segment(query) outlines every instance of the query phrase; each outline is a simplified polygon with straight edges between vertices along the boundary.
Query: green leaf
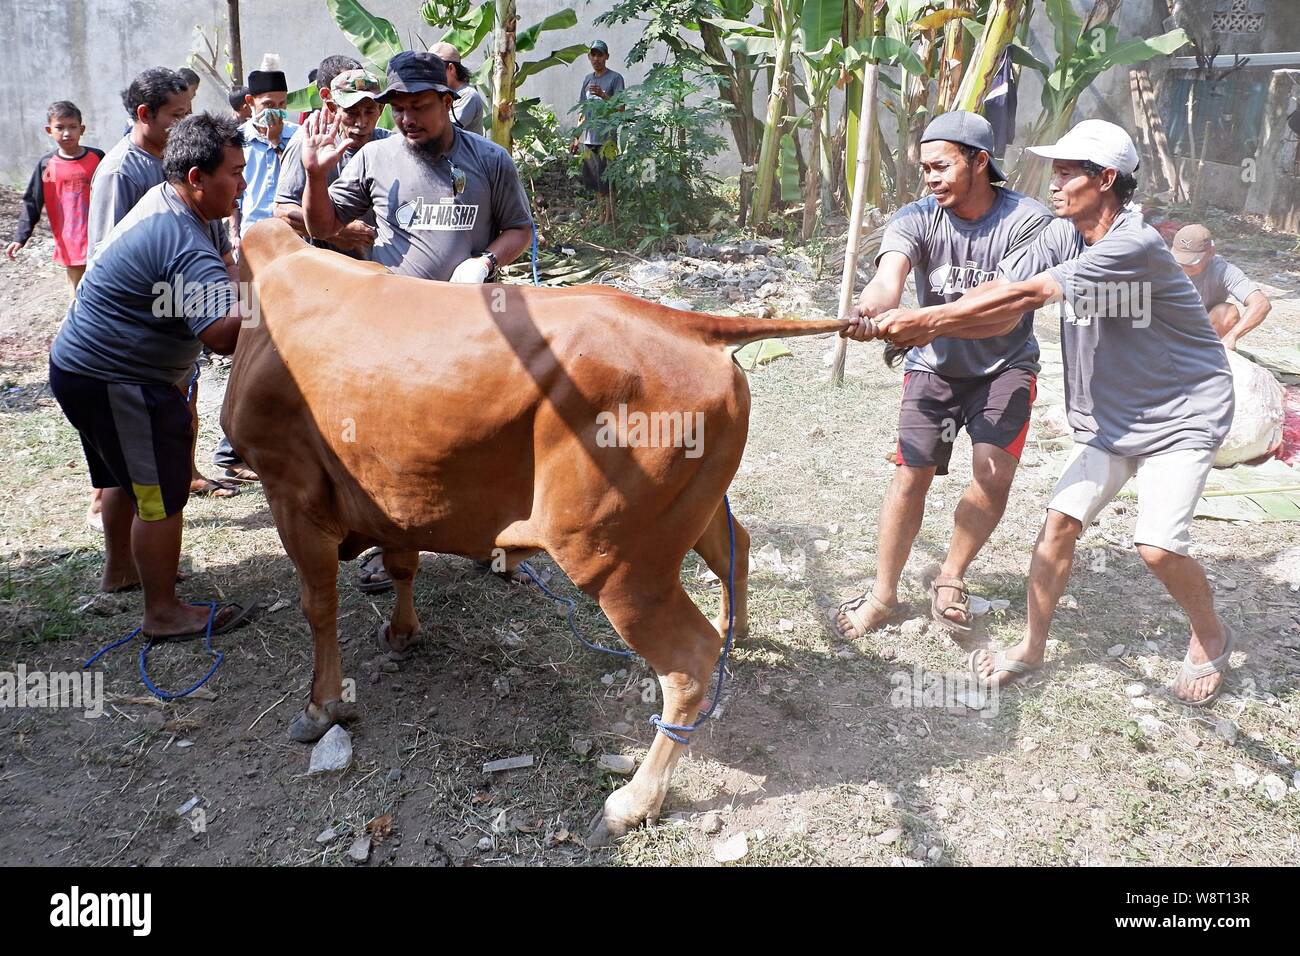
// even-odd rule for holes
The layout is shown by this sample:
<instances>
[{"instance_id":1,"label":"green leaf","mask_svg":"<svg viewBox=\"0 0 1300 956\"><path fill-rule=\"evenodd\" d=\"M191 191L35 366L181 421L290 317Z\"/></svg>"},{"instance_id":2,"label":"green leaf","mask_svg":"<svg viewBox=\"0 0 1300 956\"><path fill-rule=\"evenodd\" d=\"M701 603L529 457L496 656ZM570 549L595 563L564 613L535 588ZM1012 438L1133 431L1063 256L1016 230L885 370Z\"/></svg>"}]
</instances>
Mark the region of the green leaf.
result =
<instances>
[{"instance_id":1,"label":"green leaf","mask_svg":"<svg viewBox=\"0 0 1300 956\"><path fill-rule=\"evenodd\" d=\"M1073 9L1072 0L1045 0L1047 14L1054 26L1054 42L1058 56L1068 58L1073 57L1083 24L1081 17Z\"/></svg>"},{"instance_id":2,"label":"green leaf","mask_svg":"<svg viewBox=\"0 0 1300 956\"><path fill-rule=\"evenodd\" d=\"M463 57L471 54L493 29L495 18L495 0L487 0L440 38L440 42L446 42L456 47Z\"/></svg>"},{"instance_id":3,"label":"green leaf","mask_svg":"<svg viewBox=\"0 0 1300 956\"><path fill-rule=\"evenodd\" d=\"M906 70L914 75L926 75L925 65L909 44L892 37L877 36L856 41L853 46L879 62L902 66Z\"/></svg>"},{"instance_id":4,"label":"green leaf","mask_svg":"<svg viewBox=\"0 0 1300 956\"><path fill-rule=\"evenodd\" d=\"M737 350L734 355L736 361L743 368L752 370L763 364L767 364L781 357L789 356L793 354L780 340L768 339L750 343Z\"/></svg>"},{"instance_id":5,"label":"green leaf","mask_svg":"<svg viewBox=\"0 0 1300 956\"><path fill-rule=\"evenodd\" d=\"M844 10L844 0L803 0L798 29L801 48L806 52L815 53L824 51L832 40L839 37Z\"/></svg>"},{"instance_id":6,"label":"green leaf","mask_svg":"<svg viewBox=\"0 0 1300 956\"><path fill-rule=\"evenodd\" d=\"M363 56L381 70L385 68L389 60L403 49L397 33L391 22L370 13L356 0L326 0L327 6L337 25Z\"/></svg>"},{"instance_id":7,"label":"green leaf","mask_svg":"<svg viewBox=\"0 0 1300 956\"><path fill-rule=\"evenodd\" d=\"M710 18L702 18L703 22L708 23L727 33L740 33L746 35L772 35L772 31L760 25L733 19L708 17Z\"/></svg>"},{"instance_id":8,"label":"green leaf","mask_svg":"<svg viewBox=\"0 0 1300 956\"><path fill-rule=\"evenodd\" d=\"M1020 66L1032 68L1040 73L1045 77L1051 72L1051 66L1039 59L1027 48L1017 42L1013 42L1008 47L1012 60Z\"/></svg>"},{"instance_id":9,"label":"green leaf","mask_svg":"<svg viewBox=\"0 0 1300 956\"><path fill-rule=\"evenodd\" d=\"M577 16L573 8L566 8L558 12L545 17L542 21L518 33L516 40L516 50L520 52L526 52L535 48L540 35L544 31L572 28L578 24Z\"/></svg>"},{"instance_id":10,"label":"green leaf","mask_svg":"<svg viewBox=\"0 0 1300 956\"><path fill-rule=\"evenodd\" d=\"M724 38L724 45L731 49L749 56L775 56L782 44L778 38L753 35L732 35Z\"/></svg>"},{"instance_id":11,"label":"green leaf","mask_svg":"<svg viewBox=\"0 0 1300 956\"><path fill-rule=\"evenodd\" d=\"M541 60L531 61L521 64L516 72L516 84L522 83L524 79L543 70L556 66L571 64L580 56L589 50L588 44L576 44L554 51L548 56Z\"/></svg>"},{"instance_id":12,"label":"green leaf","mask_svg":"<svg viewBox=\"0 0 1300 956\"><path fill-rule=\"evenodd\" d=\"M323 104L319 97L316 84L312 82L309 86L290 92L286 99L286 109L291 112L298 111L307 111L321 108Z\"/></svg>"},{"instance_id":13,"label":"green leaf","mask_svg":"<svg viewBox=\"0 0 1300 956\"><path fill-rule=\"evenodd\" d=\"M1145 40L1134 40L1121 44L1102 56L1095 72L1100 73L1112 67L1128 65L1158 56L1171 54L1188 42L1188 35L1181 29L1177 29L1156 37Z\"/></svg>"}]
</instances>

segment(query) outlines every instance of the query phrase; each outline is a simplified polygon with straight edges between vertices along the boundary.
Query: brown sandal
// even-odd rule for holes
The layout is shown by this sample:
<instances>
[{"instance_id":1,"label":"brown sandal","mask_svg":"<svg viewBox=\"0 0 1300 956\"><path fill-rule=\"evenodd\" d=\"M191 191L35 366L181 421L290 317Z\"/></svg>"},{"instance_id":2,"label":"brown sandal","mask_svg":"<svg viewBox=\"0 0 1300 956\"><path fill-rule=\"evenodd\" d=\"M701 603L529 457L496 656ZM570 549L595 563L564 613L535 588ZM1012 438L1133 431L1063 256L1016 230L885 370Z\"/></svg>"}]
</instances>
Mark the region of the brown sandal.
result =
<instances>
[{"instance_id":1,"label":"brown sandal","mask_svg":"<svg viewBox=\"0 0 1300 956\"><path fill-rule=\"evenodd\" d=\"M968 634L973 630L973 615L970 609L969 595L965 582L959 578L939 577L931 582L931 613L932 619L953 633ZM948 588L958 591L961 600L948 602L941 607L939 601L939 588ZM947 612L956 609L963 615L964 621L957 621L947 616Z\"/></svg>"},{"instance_id":2,"label":"brown sandal","mask_svg":"<svg viewBox=\"0 0 1300 956\"><path fill-rule=\"evenodd\" d=\"M866 591L858 597L842 604L828 614L831 627L839 637L849 640L855 640L905 617L908 612L907 606L901 602L891 606L877 599L871 591ZM867 627L862 605L869 605L871 609L884 616L874 627ZM837 619L839 614L843 614L849 621L856 634L847 632L841 628Z\"/></svg>"}]
</instances>

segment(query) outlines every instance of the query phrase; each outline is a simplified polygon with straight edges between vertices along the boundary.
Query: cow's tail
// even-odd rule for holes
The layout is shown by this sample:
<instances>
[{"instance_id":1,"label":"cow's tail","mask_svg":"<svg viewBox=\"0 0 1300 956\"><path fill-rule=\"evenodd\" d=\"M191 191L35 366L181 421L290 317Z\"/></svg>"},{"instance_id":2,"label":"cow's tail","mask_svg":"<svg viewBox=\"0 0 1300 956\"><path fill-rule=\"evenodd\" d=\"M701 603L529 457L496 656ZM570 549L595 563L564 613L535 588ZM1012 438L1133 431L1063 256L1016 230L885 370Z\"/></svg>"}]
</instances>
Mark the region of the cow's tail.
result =
<instances>
[{"instance_id":1,"label":"cow's tail","mask_svg":"<svg viewBox=\"0 0 1300 956\"><path fill-rule=\"evenodd\" d=\"M773 338L838 333L849 326L846 322L831 319L811 321L768 318L682 313L683 321L688 323L708 342L725 345L741 345L751 342Z\"/></svg>"}]
</instances>

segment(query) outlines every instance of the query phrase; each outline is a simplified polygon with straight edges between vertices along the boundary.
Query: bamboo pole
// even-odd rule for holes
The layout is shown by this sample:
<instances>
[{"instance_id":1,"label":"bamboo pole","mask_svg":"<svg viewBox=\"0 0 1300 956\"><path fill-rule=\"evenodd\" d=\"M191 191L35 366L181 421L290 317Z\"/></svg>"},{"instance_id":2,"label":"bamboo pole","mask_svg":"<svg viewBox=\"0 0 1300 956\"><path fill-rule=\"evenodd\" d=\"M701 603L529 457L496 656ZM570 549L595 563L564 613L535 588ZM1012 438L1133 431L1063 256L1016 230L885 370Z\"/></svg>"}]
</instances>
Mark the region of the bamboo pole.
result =
<instances>
[{"instance_id":1,"label":"bamboo pole","mask_svg":"<svg viewBox=\"0 0 1300 956\"><path fill-rule=\"evenodd\" d=\"M857 132L855 176L850 220L841 285L838 314L841 321L847 321L853 305L858 256L865 205L868 164L868 137L876 125L876 99L879 66L873 62L867 62L863 77L862 96ZM848 339L842 337L838 340L832 368L831 383L838 386L842 384L846 364Z\"/></svg>"}]
</instances>

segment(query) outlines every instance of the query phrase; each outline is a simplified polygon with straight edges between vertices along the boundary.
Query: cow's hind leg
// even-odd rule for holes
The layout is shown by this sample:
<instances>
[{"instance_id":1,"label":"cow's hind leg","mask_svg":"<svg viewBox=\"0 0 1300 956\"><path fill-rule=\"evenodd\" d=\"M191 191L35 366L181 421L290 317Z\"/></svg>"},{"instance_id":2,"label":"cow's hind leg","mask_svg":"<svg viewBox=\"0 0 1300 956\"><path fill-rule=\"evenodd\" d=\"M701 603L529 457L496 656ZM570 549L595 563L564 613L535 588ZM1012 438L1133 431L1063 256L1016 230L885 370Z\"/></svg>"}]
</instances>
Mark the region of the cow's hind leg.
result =
<instances>
[{"instance_id":1,"label":"cow's hind leg","mask_svg":"<svg viewBox=\"0 0 1300 956\"><path fill-rule=\"evenodd\" d=\"M379 649L395 660L404 659L419 635L420 624L415 610L413 595L413 581L419 565L419 552L385 549L383 553L384 566L393 581L395 592L395 602L390 620L381 625L377 634Z\"/></svg>"},{"instance_id":2,"label":"cow's hind leg","mask_svg":"<svg viewBox=\"0 0 1300 956\"><path fill-rule=\"evenodd\" d=\"M647 589L631 579L624 588L612 581L601 588L600 605L619 634L658 674L663 697L662 720L671 725L688 726L695 722L721 648L718 634L675 579L658 589ZM687 747L658 732L648 754L630 783L609 795L589 834L588 843L594 847L622 836L644 822L656 820L669 786L674 766Z\"/></svg>"},{"instance_id":3,"label":"cow's hind leg","mask_svg":"<svg viewBox=\"0 0 1300 956\"><path fill-rule=\"evenodd\" d=\"M272 508L283 544L299 575L301 604L314 638L313 675L309 700L304 710L295 717L289 728L290 739L302 742L316 741L335 723L352 719L356 716L356 705L343 699L341 661L337 637L337 595L338 547L341 536L331 534L298 513L298 503L277 507L271 497Z\"/></svg>"},{"instance_id":4,"label":"cow's hind leg","mask_svg":"<svg viewBox=\"0 0 1300 956\"><path fill-rule=\"evenodd\" d=\"M731 557L731 548L726 505L720 502L708 526L694 548L712 572L719 577L722 587L722 603L716 627L720 635L725 639L728 625L728 601L727 586ZM743 526L733 518L735 541L734 596L735 614L733 626L734 641L742 639L748 634L747 613L747 584L749 565L750 538Z\"/></svg>"}]
</instances>

